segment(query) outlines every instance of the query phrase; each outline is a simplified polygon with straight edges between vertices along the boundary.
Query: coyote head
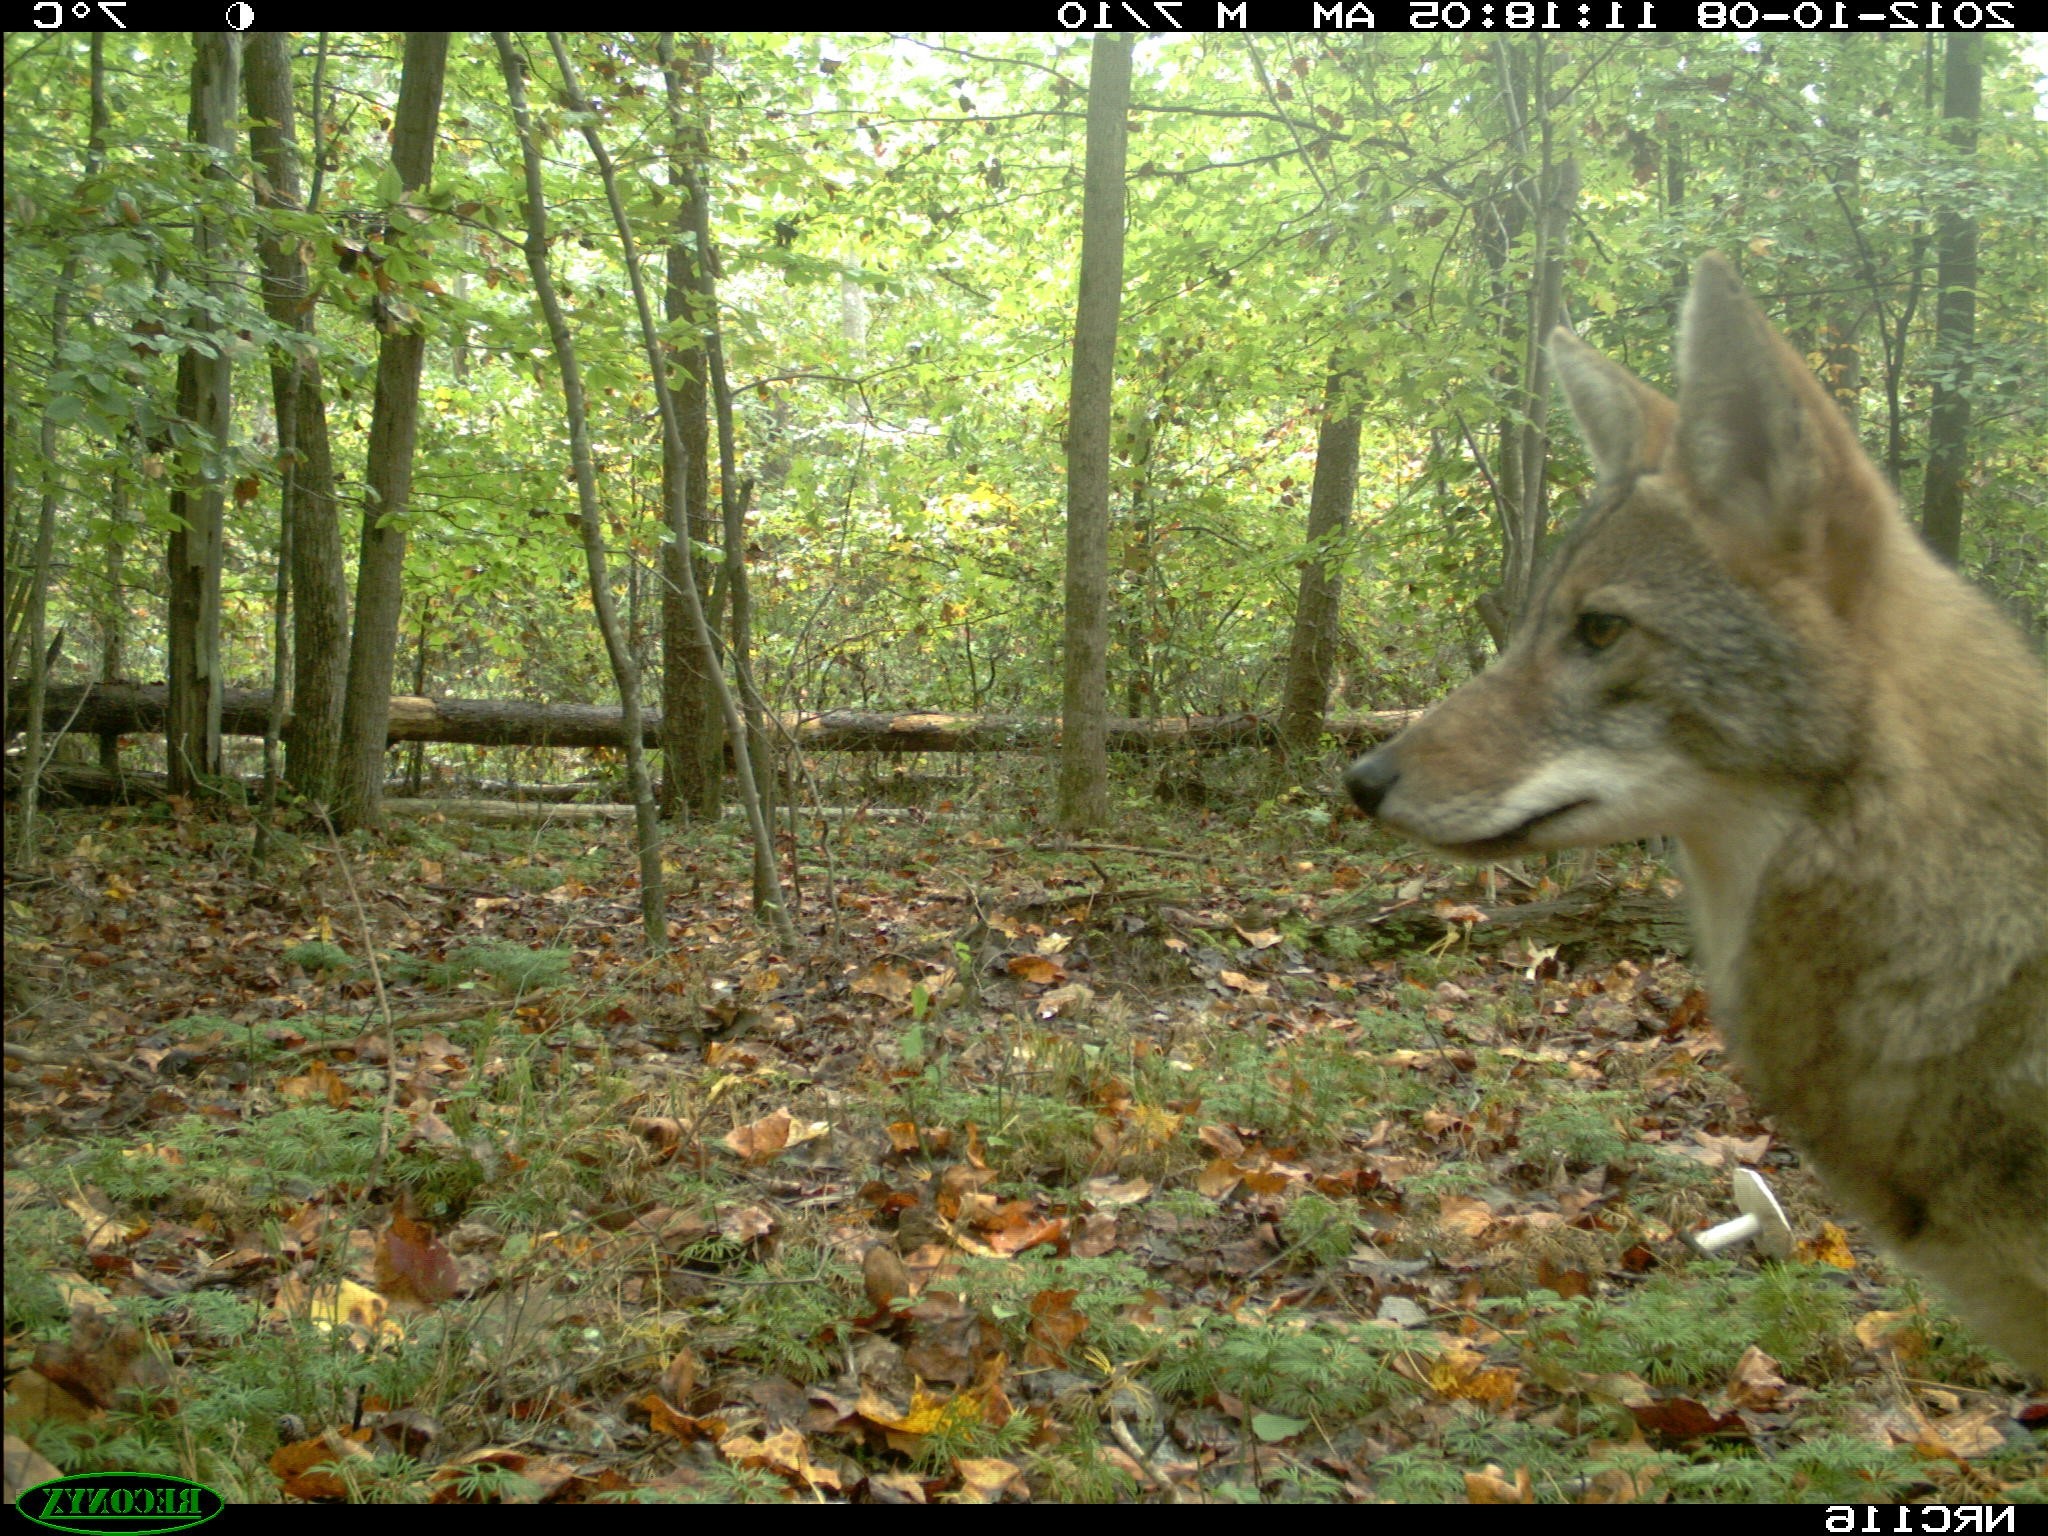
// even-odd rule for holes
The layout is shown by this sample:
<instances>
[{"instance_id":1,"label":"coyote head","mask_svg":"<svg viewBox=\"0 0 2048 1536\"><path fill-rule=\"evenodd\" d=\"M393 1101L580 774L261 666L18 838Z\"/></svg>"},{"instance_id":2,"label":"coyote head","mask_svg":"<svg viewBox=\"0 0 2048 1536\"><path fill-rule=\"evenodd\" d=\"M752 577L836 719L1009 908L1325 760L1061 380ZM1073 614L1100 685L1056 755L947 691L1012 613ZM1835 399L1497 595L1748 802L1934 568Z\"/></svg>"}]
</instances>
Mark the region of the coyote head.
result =
<instances>
[{"instance_id":1,"label":"coyote head","mask_svg":"<svg viewBox=\"0 0 2048 1536\"><path fill-rule=\"evenodd\" d=\"M1669 834L1705 838L1747 788L1824 795L1861 754L1871 665L1869 625L1896 542L1914 538L1846 422L1792 349L1774 333L1719 256L1700 262L1686 305L1678 356L1676 404L1561 329L1551 337L1551 357L1600 477L1594 499L1557 552L1510 646L1489 670L1450 696L1396 740L1352 764L1344 783L1362 809L1455 856L1480 858Z\"/></svg>"}]
</instances>

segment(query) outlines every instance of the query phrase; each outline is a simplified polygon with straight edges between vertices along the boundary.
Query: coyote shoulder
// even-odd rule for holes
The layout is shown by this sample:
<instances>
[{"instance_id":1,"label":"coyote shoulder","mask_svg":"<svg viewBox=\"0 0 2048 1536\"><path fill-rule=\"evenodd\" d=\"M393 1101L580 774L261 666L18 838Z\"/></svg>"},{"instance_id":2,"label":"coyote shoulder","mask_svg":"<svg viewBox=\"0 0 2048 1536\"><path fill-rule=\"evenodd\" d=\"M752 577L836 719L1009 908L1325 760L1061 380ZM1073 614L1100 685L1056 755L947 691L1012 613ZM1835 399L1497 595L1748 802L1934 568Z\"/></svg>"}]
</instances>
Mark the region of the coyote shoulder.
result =
<instances>
[{"instance_id":1,"label":"coyote shoulder","mask_svg":"<svg viewBox=\"0 0 2048 1536\"><path fill-rule=\"evenodd\" d=\"M1672 833L1680 845L1710 993L1732 1054L1761 1102L1808 1153L1835 1195L1900 1256L1942 1286L1980 1332L2036 1371L2048 1372L2048 679L2014 626L1924 547L1833 403L1715 255L1699 263L1680 328L1676 404L1561 330L1550 353L1600 477L1593 501L1552 561L1547 583L1503 657L1393 742L1351 765L1345 783L1361 807L1423 842L1472 859Z\"/></svg>"}]
</instances>

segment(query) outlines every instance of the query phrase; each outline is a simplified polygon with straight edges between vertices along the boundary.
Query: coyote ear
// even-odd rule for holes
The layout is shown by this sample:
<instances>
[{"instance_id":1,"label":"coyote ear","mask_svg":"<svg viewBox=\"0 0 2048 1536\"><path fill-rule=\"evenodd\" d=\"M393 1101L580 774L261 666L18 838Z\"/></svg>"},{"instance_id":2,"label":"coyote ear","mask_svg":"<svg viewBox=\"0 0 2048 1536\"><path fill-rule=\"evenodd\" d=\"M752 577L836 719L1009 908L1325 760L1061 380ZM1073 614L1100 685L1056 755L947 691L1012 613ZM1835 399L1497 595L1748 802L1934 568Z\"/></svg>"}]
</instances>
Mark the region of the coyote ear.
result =
<instances>
[{"instance_id":1,"label":"coyote ear","mask_svg":"<svg viewBox=\"0 0 2048 1536\"><path fill-rule=\"evenodd\" d=\"M1787 547L1800 542L1804 517L1821 485L1828 423L1815 409L1826 407L1803 364L1773 331L1724 258L1710 253L1699 262L1685 308L1678 347L1679 417L1675 446L1675 463L1705 506L1737 518L1775 545Z\"/></svg>"},{"instance_id":2,"label":"coyote ear","mask_svg":"<svg viewBox=\"0 0 2048 1536\"><path fill-rule=\"evenodd\" d=\"M1670 439L1676 409L1668 399L1561 327L1552 332L1549 345L1550 360L1602 481L1654 468L1661 462Z\"/></svg>"}]
</instances>

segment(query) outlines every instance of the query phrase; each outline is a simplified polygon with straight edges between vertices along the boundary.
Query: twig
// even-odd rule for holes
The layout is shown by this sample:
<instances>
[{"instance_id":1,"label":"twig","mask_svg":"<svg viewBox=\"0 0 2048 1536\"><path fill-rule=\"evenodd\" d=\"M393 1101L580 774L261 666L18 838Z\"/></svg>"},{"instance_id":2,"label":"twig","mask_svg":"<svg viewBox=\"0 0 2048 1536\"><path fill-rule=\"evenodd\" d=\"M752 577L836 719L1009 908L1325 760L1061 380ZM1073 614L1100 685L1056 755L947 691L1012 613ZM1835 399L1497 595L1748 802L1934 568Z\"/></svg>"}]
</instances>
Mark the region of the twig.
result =
<instances>
[{"instance_id":1,"label":"twig","mask_svg":"<svg viewBox=\"0 0 2048 1536\"><path fill-rule=\"evenodd\" d=\"M398 1057L388 996L376 958L374 936L349 863L324 805L315 805L325 828L357 916L365 958L373 980L379 1011L384 1023L387 1075L386 1100L380 1122L380 1135L369 1182L374 1184L381 1175L390 1146L392 1117L395 1111L398 1087Z\"/></svg>"}]
</instances>

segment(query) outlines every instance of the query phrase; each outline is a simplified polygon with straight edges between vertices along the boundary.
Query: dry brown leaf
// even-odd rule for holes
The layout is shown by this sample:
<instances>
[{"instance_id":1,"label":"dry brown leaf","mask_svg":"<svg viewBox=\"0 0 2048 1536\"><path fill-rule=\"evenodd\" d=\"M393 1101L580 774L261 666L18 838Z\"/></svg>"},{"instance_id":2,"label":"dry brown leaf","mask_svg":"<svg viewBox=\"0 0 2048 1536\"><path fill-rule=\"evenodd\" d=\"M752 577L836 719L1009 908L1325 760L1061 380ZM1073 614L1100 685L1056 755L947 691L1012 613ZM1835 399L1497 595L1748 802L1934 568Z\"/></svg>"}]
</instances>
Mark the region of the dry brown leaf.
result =
<instances>
[{"instance_id":1,"label":"dry brown leaf","mask_svg":"<svg viewBox=\"0 0 2048 1536\"><path fill-rule=\"evenodd\" d=\"M1876 1310L1864 1314L1855 1321L1853 1331L1865 1349L1890 1351L1906 1361L1918 1360L1928 1352L1923 1316L1918 1311L1892 1311Z\"/></svg>"},{"instance_id":2,"label":"dry brown leaf","mask_svg":"<svg viewBox=\"0 0 2048 1536\"><path fill-rule=\"evenodd\" d=\"M808 1487L839 1491L840 1479L837 1471L816 1465L809 1456L806 1439L797 1430L785 1428L762 1438L741 1434L729 1435L717 1447L727 1460L741 1466L764 1468Z\"/></svg>"},{"instance_id":3,"label":"dry brown leaf","mask_svg":"<svg viewBox=\"0 0 2048 1536\"><path fill-rule=\"evenodd\" d=\"M1731 1374L1727 1391L1730 1402L1739 1409L1754 1411L1772 1410L1782 1405L1788 1393L1787 1385L1781 1376L1779 1363L1753 1344L1745 1349Z\"/></svg>"},{"instance_id":4,"label":"dry brown leaf","mask_svg":"<svg viewBox=\"0 0 2048 1536\"><path fill-rule=\"evenodd\" d=\"M649 1392L632 1401L633 1405L648 1413L649 1427L653 1433L669 1436L685 1444L703 1440L716 1440L728 1434L728 1425L723 1417L713 1415L700 1417L688 1415L659 1393Z\"/></svg>"},{"instance_id":5,"label":"dry brown leaf","mask_svg":"<svg viewBox=\"0 0 2048 1536\"><path fill-rule=\"evenodd\" d=\"M730 1208L720 1214L718 1225L720 1233L731 1241L751 1244L776 1229L777 1221L773 1213L761 1205Z\"/></svg>"},{"instance_id":6,"label":"dry brown leaf","mask_svg":"<svg viewBox=\"0 0 2048 1536\"><path fill-rule=\"evenodd\" d=\"M963 1503L993 1503L1021 1480L1021 1469L1008 1461L992 1458L959 1458L953 1464L961 1479L957 1497Z\"/></svg>"},{"instance_id":7,"label":"dry brown leaf","mask_svg":"<svg viewBox=\"0 0 2048 1536\"><path fill-rule=\"evenodd\" d=\"M1221 1199L1237 1187L1241 1180L1242 1171L1236 1162L1226 1158L1216 1158L1206 1165L1196 1177L1196 1187L1200 1193L1212 1199Z\"/></svg>"},{"instance_id":8,"label":"dry brown leaf","mask_svg":"<svg viewBox=\"0 0 2048 1536\"><path fill-rule=\"evenodd\" d=\"M913 1474L900 1472L883 1472L870 1474L867 1485L867 1493L874 1503L887 1505L923 1505L928 1502L923 1481Z\"/></svg>"},{"instance_id":9,"label":"dry brown leaf","mask_svg":"<svg viewBox=\"0 0 2048 1536\"><path fill-rule=\"evenodd\" d=\"M1117 1243L1117 1220L1113 1213L1107 1210L1094 1212L1083 1218L1078 1228L1071 1231L1070 1250L1075 1257L1098 1257L1115 1250Z\"/></svg>"},{"instance_id":10,"label":"dry brown leaf","mask_svg":"<svg viewBox=\"0 0 2048 1536\"><path fill-rule=\"evenodd\" d=\"M1022 955L1011 957L1006 964L1007 973L1031 985L1049 986L1066 978L1064 968L1055 961L1040 955Z\"/></svg>"},{"instance_id":11,"label":"dry brown leaf","mask_svg":"<svg viewBox=\"0 0 2048 1536\"><path fill-rule=\"evenodd\" d=\"M749 1162L767 1161L794 1146L826 1135L830 1128L828 1122L796 1122L787 1109L780 1109L749 1124L737 1127L723 1139L722 1144Z\"/></svg>"},{"instance_id":12,"label":"dry brown leaf","mask_svg":"<svg viewBox=\"0 0 2048 1536\"><path fill-rule=\"evenodd\" d=\"M1531 1504L1535 1502L1532 1477L1526 1467L1518 1468L1512 1481L1507 1480L1501 1467L1489 1465L1481 1471L1464 1475L1468 1501L1474 1505Z\"/></svg>"},{"instance_id":13,"label":"dry brown leaf","mask_svg":"<svg viewBox=\"0 0 2048 1536\"><path fill-rule=\"evenodd\" d=\"M659 1150L672 1150L680 1144L686 1132L686 1123L679 1118L667 1116L633 1116L628 1119L628 1129Z\"/></svg>"},{"instance_id":14,"label":"dry brown leaf","mask_svg":"<svg viewBox=\"0 0 2048 1536\"><path fill-rule=\"evenodd\" d=\"M895 1005L909 1002L914 981L907 968L884 961L877 961L855 977L848 987L854 993L878 997Z\"/></svg>"},{"instance_id":15,"label":"dry brown leaf","mask_svg":"<svg viewBox=\"0 0 2048 1536\"><path fill-rule=\"evenodd\" d=\"M308 1102L323 1098L330 1107L338 1110L348 1108L354 1094L346 1081L323 1062L314 1062L305 1074L286 1079L277 1086L280 1097L296 1102Z\"/></svg>"},{"instance_id":16,"label":"dry brown leaf","mask_svg":"<svg viewBox=\"0 0 2048 1536\"><path fill-rule=\"evenodd\" d=\"M17 1504L22 1493L44 1482L56 1479L63 1475L58 1468L43 1457L25 1440L9 1432L4 1438L4 1495L6 1504Z\"/></svg>"},{"instance_id":17,"label":"dry brown leaf","mask_svg":"<svg viewBox=\"0 0 2048 1536\"><path fill-rule=\"evenodd\" d=\"M1461 1345L1451 1345L1428 1363L1429 1386L1445 1399L1480 1402L1502 1413L1512 1408L1519 1391L1520 1372L1507 1368L1488 1365L1485 1355Z\"/></svg>"},{"instance_id":18,"label":"dry brown leaf","mask_svg":"<svg viewBox=\"0 0 2048 1536\"><path fill-rule=\"evenodd\" d=\"M575 1468L564 1460L536 1455L514 1447L490 1446L474 1450L435 1470L435 1479L440 1485L429 1502L439 1505L481 1502L477 1495L463 1492L463 1483L467 1469L481 1465L495 1466L517 1476L529 1487L496 1483L490 1500L495 1503L523 1505L542 1503L577 1475Z\"/></svg>"},{"instance_id":19,"label":"dry brown leaf","mask_svg":"<svg viewBox=\"0 0 2048 1536\"><path fill-rule=\"evenodd\" d=\"M372 1432L368 1427L347 1431L330 1429L319 1435L280 1447L269 1461L270 1470L279 1478L287 1495L309 1501L343 1500L350 1495L349 1483L325 1467L355 1463L366 1469L373 1456L367 1447Z\"/></svg>"},{"instance_id":20,"label":"dry brown leaf","mask_svg":"<svg viewBox=\"0 0 2048 1536\"><path fill-rule=\"evenodd\" d=\"M99 1253L111 1250L147 1233L151 1224L146 1217L118 1215L95 1195L75 1194L64 1197L63 1204L79 1218L88 1252Z\"/></svg>"},{"instance_id":21,"label":"dry brown leaf","mask_svg":"<svg viewBox=\"0 0 2048 1536\"><path fill-rule=\"evenodd\" d=\"M1984 1404L1977 1407L1937 1418L1928 1422L1926 1437L1919 1443L1922 1451L1968 1458L1986 1456L2006 1445L2004 1427L2010 1416L2002 1404Z\"/></svg>"},{"instance_id":22,"label":"dry brown leaf","mask_svg":"<svg viewBox=\"0 0 2048 1536\"><path fill-rule=\"evenodd\" d=\"M702 1371L702 1362L694 1351L686 1348L677 1351L664 1369L659 1384L663 1397L676 1404L686 1404L694 1393Z\"/></svg>"},{"instance_id":23,"label":"dry brown leaf","mask_svg":"<svg viewBox=\"0 0 2048 1536\"><path fill-rule=\"evenodd\" d=\"M902 1258L889 1243L878 1241L869 1246L863 1258L863 1286L871 1306L878 1312L890 1307L893 1300L914 1296L913 1283Z\"/></svg>"},{"instance_id":24,"label":"dry brown leaf","mask_svg":"<svg viewBox=\"0 0 2048 1536\"><path fill-rule=\"evenodd\" d=\"M34 1346L33 1371L90 1404L103 1408L163 1397L170 1387L170 1372L161 1350L137 1327L90 1305L73 1306L68 1339L45 1340Z\"/></svg>"},{"instance_id":25,"label":"dry brown leaf","mask_svg":"<svg viewBox=\"0 0 2048 1536\"><path fill-rule=\"evenodd\" d=\"M1028 1303L1031 1320L1028 1330L1029 1345L1024 1356L1025 1363L1035 1365L1060 1366L1067 1362L1073 1345L1087 1329L1086 1319L1072 1306L1078 1291L1068 1289L1049 1289L1038 1292Z\"/></svg>"},{"instance_id":26,"label":"dry brown leaf","mask_svg":"<svg viewBox=\"0 0 2048 1536\"><path fill-rule=\"evenodd\" d=\"M85 1424L101 1417L104 1411L34 1370L20 1371L6 1381L6 1423L32 1429L48 1420L60 1425Z\"/></svg>"},{"instance_id":27,"label":"dry brown leaf","mask_svg":"<svg viewBox=\"0 0 2048 1536\"><path fill-rule=\"evenodd\" d=\"M1082 983L1069 983L1042 994L1033 1006L1040 1019L1050 1019L1067 1010L1084 1010L1094 997L1093 989Z\"/></svg>"},{"instance_id":28,"label":"dry brown leaf","mask_svg":"<svg viewBox=\"0 0 2048 1536\"><path fill-rule=\"evenodd\" d=\"M394 1215L390 1224L378 1237L375 1253L376 1278L380 1290L391 1296L407 1296L428 1306L451 1298L460 1287L460 1273L453 1255L431 1229L400 1212Z\"/></svg>"},{"instance_id":29,"label":"dry brown leaf","mask_svg":"<svg viewBox=\"0 0 2048 1536\"><path fill-rule=\"evenodd\" d=\"M1716 1435L1732 1433L1747 1437L1749 1428L1738 1412L1719 1413L1691 1398L1673 1397L1642 1405L1631 1405L1630 1411L1638 1426L1646 1432L1681 1442Z\"/></svg>"},{"instance_id":30,"label":"dry brown leaf","mask_svg":"<svg viewBox=\"0 0 2048 1536\"><path fill-rule=\"evenodd\" d=\"M1470 1196L1446 1195L1439 1202L1439 1223L1445 1230L1475 1242L1488 1234L1496 1224L1491 1209L1485 1201Z\"/></svg>"}]
</instances>

